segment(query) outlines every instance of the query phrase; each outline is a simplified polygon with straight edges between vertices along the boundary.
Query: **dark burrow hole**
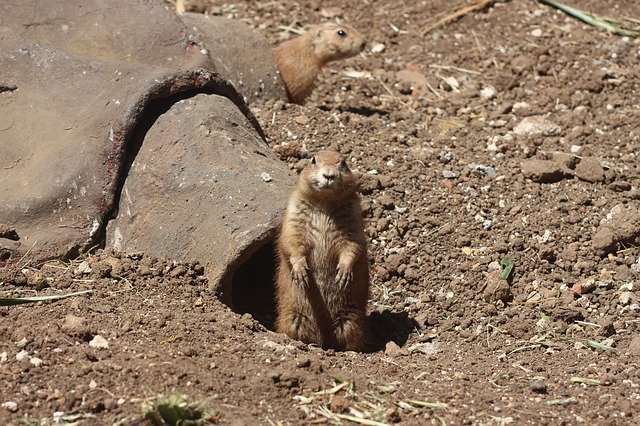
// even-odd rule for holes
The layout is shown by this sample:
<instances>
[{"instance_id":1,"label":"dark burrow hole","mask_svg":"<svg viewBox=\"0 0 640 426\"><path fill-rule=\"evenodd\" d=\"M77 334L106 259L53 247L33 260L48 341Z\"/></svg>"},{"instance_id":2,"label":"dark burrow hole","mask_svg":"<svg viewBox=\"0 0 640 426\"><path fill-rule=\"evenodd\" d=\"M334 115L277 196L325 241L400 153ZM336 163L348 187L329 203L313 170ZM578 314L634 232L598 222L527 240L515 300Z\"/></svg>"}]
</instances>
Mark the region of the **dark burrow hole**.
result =
<instances>
[{"instance_id":1,"label":"dark burrow hole","mask_svg":"<svg viewBox=\"0 0 640 426\"><path fill-rule=\"evenodd\" d=\"M232 298L233 310L240 314L249 313L257 321L268 329L273 330L276 317L275 280L277 265L277 256L274 241L270 241L259 249L235 271L232 281Z\"/></svg>"}]
</instances>

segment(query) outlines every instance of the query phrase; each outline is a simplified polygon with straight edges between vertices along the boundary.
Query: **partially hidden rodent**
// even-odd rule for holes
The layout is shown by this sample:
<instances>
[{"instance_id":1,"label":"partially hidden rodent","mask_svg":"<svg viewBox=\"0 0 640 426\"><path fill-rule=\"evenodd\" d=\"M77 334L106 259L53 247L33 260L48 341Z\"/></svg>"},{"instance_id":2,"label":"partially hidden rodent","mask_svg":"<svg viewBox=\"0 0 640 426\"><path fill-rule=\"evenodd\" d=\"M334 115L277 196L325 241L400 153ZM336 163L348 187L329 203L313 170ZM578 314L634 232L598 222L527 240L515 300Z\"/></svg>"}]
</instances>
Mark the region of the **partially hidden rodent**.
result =
<instances>
[{"instance_id":1,"label":"partially hidden rodent","mask_svg":"<svg viewBox=\"0 0 640 426\"><path fill-rule=\"evenodd\" d=\"M276 331L306 343L314 343L326 349L362 351L369 346L369 332L366 310L369 293L369 274L366 243L359 197L357 180L339 153L332 150L324 150L317 153L303 170L288 202L277 245L279 261L276 288L278 315L276 322Z\"/></svg>"},{"instance_id":2,"label":"partially hidden rodent","mask_svg":"<svg viewBox=\"0 0 640 426\"><path fill-rule=\"evenodd\" d=\"M352 57L362 52L366 44L364 37L356 30L349 25L329 23L311 26L308 31L298 37L283 42L273 49L274 56L289 97L290 102L302 103L311 93L317 84L317 77L322 72L321 68L329 62Z\"/></svg>"}]
</instances>

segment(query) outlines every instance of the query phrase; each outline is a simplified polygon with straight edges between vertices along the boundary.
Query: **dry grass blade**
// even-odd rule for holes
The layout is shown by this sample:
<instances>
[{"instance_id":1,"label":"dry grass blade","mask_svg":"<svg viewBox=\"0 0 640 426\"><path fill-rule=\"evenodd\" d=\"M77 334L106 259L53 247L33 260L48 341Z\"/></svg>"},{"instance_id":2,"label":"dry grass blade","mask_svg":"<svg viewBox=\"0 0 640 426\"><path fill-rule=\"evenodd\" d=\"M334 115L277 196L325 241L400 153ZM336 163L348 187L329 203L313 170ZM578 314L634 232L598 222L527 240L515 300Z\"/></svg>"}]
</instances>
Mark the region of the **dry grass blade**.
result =
<instances>
[{"instance_id":1,"label":"dry grass blade","mask_svg":"<svg viewBox=\"0 0 640 426\"><path fill-rule=\"evenodd\" d=\"M417 407L425 408L442 409L446 409L449 407L448 404L444 403L436 402L432 402L416 400L408 400L409 403Z\"/></svg>"},{"instance_id":2,"label":"dry grass blade","mask_svg":"<svg viewBox=\"0 0 640 426\"><path fill-rule=\"evenodd\" d=\"M558 9L573 17L593 26L598 27L619 35L634 37L640 37L640 31L626 28L623 26L622 22L613 18L602 16L569 6L554 0L537 0L541 3Z\"/></svg>"},{"instance_id":3,"label":"dry grass blade","mask_svg":"<svg viewBox=\"0 0 640 426\"><path fill-rule=\"evenodd\" d=\"M555 399L547 401L548 406L549 405L567 405L575 403L577 403L577 399L573 397L568 397L570 398L563 398Z\"/></svg>"},{"instance_id":4,"label":"dry grass blade","mask_svg":"<svg viewBox=\"0 0 640 426\"><path fill-rule=\"evenodd\" d=\"M77 292L60 295L42 296L29 297L17 298L0 298L0 306L8 306L32 303L43 301L55 301L63 299L80 295L92 293L94 290L86 290Z\"/></svg>"},{"instance_id":5,"label":"dry grass blade","mask_svg":"<svg viewBox=\"0 0 640 426\"><path fill-rule=\"evenodd\" d=\"M439 27L443 26L460 18L469 13L483 9L491 6L498 1L496 0L482 0L470 5L466 5L461 7L452 13L442 18L436 22L434 24L430 25L421 32L421 36L424 36L433 30Z\"/></svg>"},{"instance_id":6,"label":"dry grass blade","mask_svg":"<svg viewBox=\"0 0 640 426\"><path fill-rule=\"evenodd\" d=\"M571 377L571 382L584 384L592 386L598 386L603 384L600 380L580 377Z\"/></svg>"},{"instance_id":7,"label":"dry grass blade","mask_svg":"<svg viewBox=\"0 0 640 426\"><path fill-rule=\"evenodd\" d=\"M339 419L346 420L364 425L373 426L387 426L388 424L389 423L378 422L378 421L362 418L352 416L343 414L339 414L333 413L335 417Z\"/></svg>"}]
</instances>

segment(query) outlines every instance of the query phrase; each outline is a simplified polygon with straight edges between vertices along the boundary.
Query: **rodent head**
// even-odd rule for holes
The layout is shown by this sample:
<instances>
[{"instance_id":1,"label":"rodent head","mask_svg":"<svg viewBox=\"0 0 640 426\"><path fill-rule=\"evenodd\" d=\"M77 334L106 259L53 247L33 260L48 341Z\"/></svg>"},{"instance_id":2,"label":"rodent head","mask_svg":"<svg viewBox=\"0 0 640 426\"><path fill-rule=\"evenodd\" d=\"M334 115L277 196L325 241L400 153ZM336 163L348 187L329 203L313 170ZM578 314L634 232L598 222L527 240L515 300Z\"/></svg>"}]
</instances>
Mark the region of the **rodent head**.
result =
<instances>
[{"instance_id":1,"label":"rodent head","mask_svg":"<svg viewBox=\"0 0 640 426\"><path fill-rule=\"evenodd\" d=\"M314 50L316 55L322 64L341 59L352 57L362 52L366 44L364 37L354 28L348 25L331 23L312 26L309 32L313 39Z\"/></svg>"},{"instance_id":2,"label":"rodent head","mask_svg":"<svg viewBox=\"0 0 640 426\"><path fill-rule=\"evenodd\" d=\"M344 158L337 152L333 150L321 150L315 155L303 170L300 177L300 189L309 197L316 199L334 201L339 201L350 197L357 189L357 183L356 179L349 168Z\"/></svg>"}]
</instances>

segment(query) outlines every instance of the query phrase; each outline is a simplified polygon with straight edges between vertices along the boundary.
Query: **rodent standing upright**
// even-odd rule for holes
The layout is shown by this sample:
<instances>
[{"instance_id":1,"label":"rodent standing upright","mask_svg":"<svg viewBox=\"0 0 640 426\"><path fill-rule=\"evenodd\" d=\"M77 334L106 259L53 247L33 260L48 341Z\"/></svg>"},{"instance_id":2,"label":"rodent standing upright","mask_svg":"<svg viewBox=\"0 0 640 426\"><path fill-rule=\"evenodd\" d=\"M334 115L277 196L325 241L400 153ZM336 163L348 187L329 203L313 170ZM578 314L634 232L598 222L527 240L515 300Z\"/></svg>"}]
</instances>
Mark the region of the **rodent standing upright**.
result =
<instances>
[{"instance_id":1,"label":"rodent standing upright","mask_svg":"<svg viewBox=\"0 0 640 426\"><path fill-rule=\"evenodd\" d=\"M352 57L362 52L366 44L364 37L356 30L349 25L329 23L311 26L308 31L300 36L283 42L272 50L290 101L296 103L302 103L311 93L317 84L317 78L321 71L321 67L332 61Z\"/></svg>"},{"instance_id":2,"label":"rodent standing upright","mask_svg":"<svg viewBox=\"0 0 640 426\"><path fill-rule=\"evenodd\" d=\"M317 153L303 170L288 202L278 242L279 263L276 293L278 312L276 331L307 343L315 343L327 349L362 351L368 345L369 335L366 309L369 293L369 274L366 243L356 179L339 153L332 150L324 150Z\"/></svg>"}]
</instances>

